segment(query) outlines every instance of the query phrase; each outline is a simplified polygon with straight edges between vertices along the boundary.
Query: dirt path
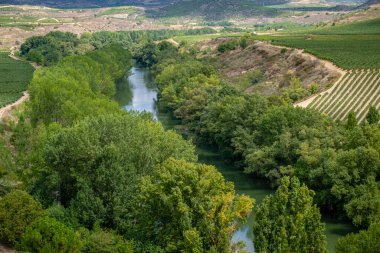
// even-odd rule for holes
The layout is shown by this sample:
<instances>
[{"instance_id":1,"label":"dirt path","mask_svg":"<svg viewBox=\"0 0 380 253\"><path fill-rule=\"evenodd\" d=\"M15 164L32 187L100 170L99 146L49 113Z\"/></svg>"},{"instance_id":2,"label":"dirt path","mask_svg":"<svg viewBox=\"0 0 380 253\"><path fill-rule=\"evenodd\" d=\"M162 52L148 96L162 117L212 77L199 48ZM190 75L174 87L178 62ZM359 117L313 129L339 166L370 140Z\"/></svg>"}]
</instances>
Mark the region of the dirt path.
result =
<instances>
[{"instance_id":1,"label":"dirt path","mask_svg":"<svg viewBox=\"0 0 380 253\"><path fill-rule=\"evenodd\" d=\"M17 251L12 250L5 246L3 246L0 242L0 253L14 253Z\"/></svg>"},{"instance_id":2,"label":"dirt path","mask_svg":"<svg viewBox=\"0 0 380 253\"><path fill-rule=\"evenodd\" d=\"M22 97L21 97L16 101L15 102L4 107L0 108L0 121L4 121L4 119L9 118L11 114L12 110L16 109L18 107L23 103L29 99L29 95L28 91L24 91ZM9 57L16 60L20 60L19 58L15 56L15 47L10 48L10 52ZM39 67L32 63L29 63L36 69ZM0 253L2 252L0 247Z\"/></svg>"}]
</instances>

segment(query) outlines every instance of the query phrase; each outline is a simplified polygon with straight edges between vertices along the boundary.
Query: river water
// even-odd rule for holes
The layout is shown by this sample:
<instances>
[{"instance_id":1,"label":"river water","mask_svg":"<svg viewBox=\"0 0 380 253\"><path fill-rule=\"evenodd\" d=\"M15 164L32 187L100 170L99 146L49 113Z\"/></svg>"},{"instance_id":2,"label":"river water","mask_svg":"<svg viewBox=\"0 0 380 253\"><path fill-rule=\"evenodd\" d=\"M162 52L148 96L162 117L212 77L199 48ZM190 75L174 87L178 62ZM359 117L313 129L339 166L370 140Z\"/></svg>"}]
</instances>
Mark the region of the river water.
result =
<instances>
[{"instance_id":1,"label":"river water","mask_svg":"<svg viewBox=\"0 0 380 253\"><path fill-rule=\"evenodd\" d=\"M157 87L155 86L153 77L147 70L134 67L126 77L117 84L117 91L114 99L119 103L121 107L127 110L143 111L150 112L156 120L160 121L166 129L172 129L178 122L173 119L169 114L158 110L157 105ZM256 201L256 205L260 203L264 197L275 192L266 185L264 181L247 175L225 162L218 152L209 147L197 147L197 151L200 162L208 164L215 165L218 169L228 181L232 181L235 185L236 192L240 194L245 194L253 197ZM325 219L326 225L326 231L328 248L329 252L333 252L335 241L340 237L354 230L351 225L331 219ZM252 226L254 219L253 213L246 222L239 224L239 228L233 235L233 241L245 241L247 252L254 252L253 241Z\"/></svg>"}]
</instances>

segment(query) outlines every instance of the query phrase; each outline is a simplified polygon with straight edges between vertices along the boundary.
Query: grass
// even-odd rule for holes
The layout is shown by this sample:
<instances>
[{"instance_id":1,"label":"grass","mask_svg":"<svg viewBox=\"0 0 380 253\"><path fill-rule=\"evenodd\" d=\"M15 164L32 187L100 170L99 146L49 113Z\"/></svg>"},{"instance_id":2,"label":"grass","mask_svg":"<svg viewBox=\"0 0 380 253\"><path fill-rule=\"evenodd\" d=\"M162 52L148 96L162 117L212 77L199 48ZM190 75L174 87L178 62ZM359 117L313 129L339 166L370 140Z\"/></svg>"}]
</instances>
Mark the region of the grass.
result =
<instances>
[{"instance_id":1,"label":"grass","mask_svg":"<svg viewBox=\"0 0 380 253\"><path fill-rule=\"evenodd\" d=\"M193 43L202 41L207 40L218 38L236 37L240 37L245 33L220 33L218 34L213 34L195 35L177 36L173 37L173 39L177 42L179 42L183 41L189 43Z\"/></svg>"},{"instance_id":2,"label":"grass","mask_svg":"<svg viewBox=\"0 0 380 253\"><path fill-rule=\"evenodd\" d=\"M97 14L95 15L98 16L114 15L117 14L134 14L138 12L139 10L138 8L131 6L125 6L123 7L119 7L111 8Z\"/></svg>"},{"instance_id":3,"label":"grass","mask_svg":"<svg viewBox=\"0 0 380 253\"><path fill-rule=\"evenodd\" d=\"M328 27L324 27L310 32L314 34L333 35L368 35L375 34L380 35L380 18L376 18L378 19L374 19L365 21L346 24L330 26Z\"/></svg>"},{"instance_id":4,"label":"grass","mask_svg":"<svg viewBox=\"0 0 380 253\"><path fill-rule=\"evenodd\" d=\"M33 76L34 68L28 63L24 61L20 61L12 59L8 56L8 52L0 52L0 108L15 101L22 96L22 92L26 90L29 83Z\"/></svg>"}]
</instances>

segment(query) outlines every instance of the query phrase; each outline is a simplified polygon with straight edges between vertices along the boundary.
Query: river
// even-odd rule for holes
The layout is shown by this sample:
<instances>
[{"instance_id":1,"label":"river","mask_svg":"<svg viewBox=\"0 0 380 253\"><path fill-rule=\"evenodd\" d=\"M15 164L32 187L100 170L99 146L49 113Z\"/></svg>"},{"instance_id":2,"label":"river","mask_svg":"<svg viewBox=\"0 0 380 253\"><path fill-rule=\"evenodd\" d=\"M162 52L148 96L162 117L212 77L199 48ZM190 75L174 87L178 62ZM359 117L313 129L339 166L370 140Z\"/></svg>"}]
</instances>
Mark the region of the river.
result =
<instances>
[{"instance_id":1,"label":"river","mask_svg":"<svg viewBox=\"0 0 380 253\"><path fill-rule=\"evenodd\" d=\"M178 122L171 118L169 114L165 112L159 111L156 104L157 100L157 88L154 83L152 75L146 70L135 67L131 69L130 74L120 81L117 85L117 92L114 99L119 103L121 107L127 110L146 111L151 113L155 119L161 122L166 129L172 129ZM240 194L245 194L253 197L256 201L256 205L260 203L266 195L275 192L265 184L264 180L258 179L245 174L224 161L223 157L216 151L211 148L201 147L197 147L197 151L200 162L215 165L218 169L228 181L232 181L235 185L236 192ZM327 244L329 252L333 252L335 241L341 236L345 235L353 230L352 226L349 224L330 219L324 219L326 226ZM253 213L245 222L239 225L239 229L234 233L232 241L245 241L247 252L254 252L253 241L252 226L254 219Z\"/></svg>"}]
</instances>

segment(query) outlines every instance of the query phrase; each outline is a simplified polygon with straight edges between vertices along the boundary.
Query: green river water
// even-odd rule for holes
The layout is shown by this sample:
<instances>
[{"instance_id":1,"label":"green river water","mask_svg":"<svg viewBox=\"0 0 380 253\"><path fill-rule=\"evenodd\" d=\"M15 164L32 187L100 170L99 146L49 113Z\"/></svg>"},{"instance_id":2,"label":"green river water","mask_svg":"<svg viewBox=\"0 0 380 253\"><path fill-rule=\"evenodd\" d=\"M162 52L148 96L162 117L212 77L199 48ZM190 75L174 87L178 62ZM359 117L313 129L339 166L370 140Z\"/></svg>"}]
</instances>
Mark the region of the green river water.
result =
<instances>
[{"instance_id":1,"label":"green river water","mask_svg":"<svg viewBox=\"0 0 380 253\"><path fill-rule=\"evenodd\" d=\"M135 67L131 69L130 74L118 83L115 98L119 103L121 107L127 110L146 111L152 113L155 119L161 122L166 129L172 129L178 123L166 112L159 111L156 105L157 97L157 90L153 78L147 70L141 69ZM236 192L242 194L246 194L252 197L256 200L256 205L260 203L265 196L274 192L263 180L255 178L238 170L231 165L225 162L218 152L212 148L206 147L197 147L197 151L200 162L215 165L218 169L228 181L232 181L235 185ZM352 231L353 227L349 224L335 220L325 218L328 248L329 252L333 252L335 241L340 237ZM239 228L235 233L232 239L234 241L245 241L247 251L254 252L252 240L253 236L252 231L252 226L254 219L253 213L244 224L240 224Z\"/></svg>"}]
</instances>

